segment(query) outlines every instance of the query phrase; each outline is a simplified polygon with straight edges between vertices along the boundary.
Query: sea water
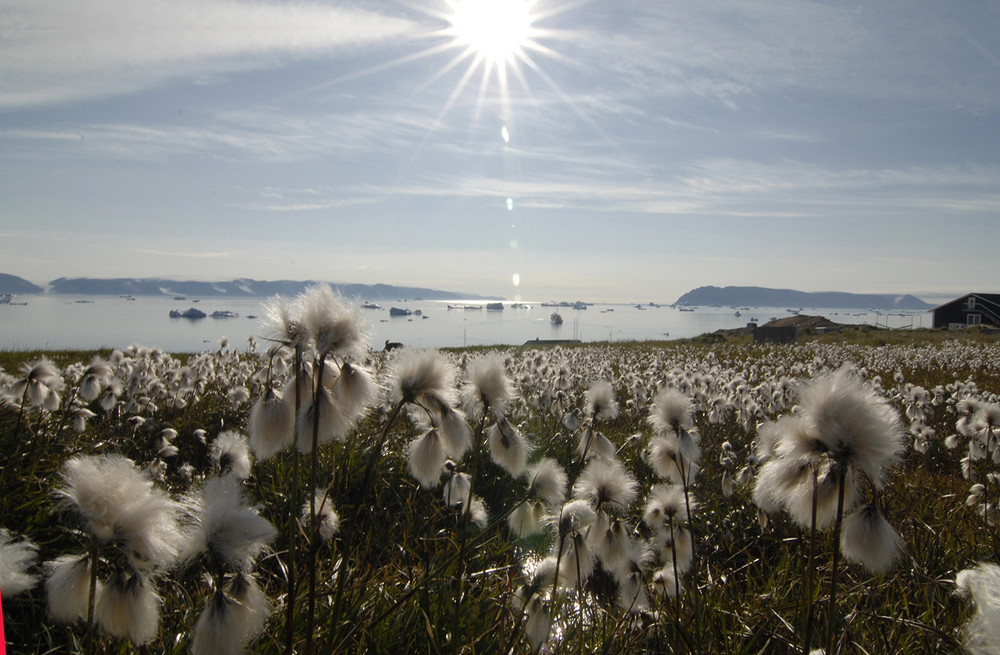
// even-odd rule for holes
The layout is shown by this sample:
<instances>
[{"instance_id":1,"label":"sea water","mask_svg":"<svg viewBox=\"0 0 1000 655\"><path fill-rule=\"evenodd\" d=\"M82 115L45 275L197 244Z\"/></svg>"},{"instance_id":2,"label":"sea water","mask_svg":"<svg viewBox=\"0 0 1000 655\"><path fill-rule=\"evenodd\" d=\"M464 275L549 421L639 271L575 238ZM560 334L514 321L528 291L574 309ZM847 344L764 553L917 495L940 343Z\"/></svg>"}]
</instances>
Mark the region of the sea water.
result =
<instances>
[{"instance_id":1,"label":"sea water","mask_svg":"<svg viewBox=\"0 0 1000 655\"><path fill-rule=\"evenodd\" d=\"M761 324L797 313L825 316L837 323L877 325L894 328L927 327L932 323L929 312L882 313L863 309L697 307L689 311L664 305L594 304L582 309L547 306L533 302L522 303L520 308L506 302L502 311L487 310L483 301L401 301L379 301L379 309L361 309L369 326L371 347L381 349L387 340L421 348L493 345L520 345L532 340L642 341L686 338L717 330L742 327L755 318ZM227 338L232 348L245 349L250 338L260 341L263 298L191 298L48 295L15 296L13 304L0 304L0 350L125 348L134 344L176 352L195 352L217 348L221 339ZM202 319L170 318L170 310L184 311L193 306L210 316ZM411 311L410 316L389 316L391 306ZM210 318L215 311L239 314L231 318ZM561 325L554 325L550 318L556 312L564 319Z\"/></svg>"}]
</instances>

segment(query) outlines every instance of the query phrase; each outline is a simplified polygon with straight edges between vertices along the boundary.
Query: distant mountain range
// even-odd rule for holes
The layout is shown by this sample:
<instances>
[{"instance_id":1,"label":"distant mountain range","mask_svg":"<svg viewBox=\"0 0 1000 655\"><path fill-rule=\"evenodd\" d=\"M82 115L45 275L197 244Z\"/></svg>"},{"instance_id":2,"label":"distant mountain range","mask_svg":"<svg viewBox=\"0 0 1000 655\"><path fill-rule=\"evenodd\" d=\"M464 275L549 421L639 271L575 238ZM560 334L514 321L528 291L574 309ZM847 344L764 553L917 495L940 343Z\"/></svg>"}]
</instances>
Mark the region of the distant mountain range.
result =
<instances>
[{"instance_id":1,"label":"distant mountain range","mask_svg":"<svg viewBox=\"0 0 1000 655\"><path fill-rule=\"evenodd\" d=\"M186 296L195 297L267 297L275 295L294 296L317 281L263 281L246 278L220 282L182 281L154 278L69 278L61 277L49 283L48 293L70 295ZM500 298L422 288L377 284L373 285L330 283L331 287L347 298L370 300L410 299L439 300L479 299L486 300L502 300ZM0 274L0 293L24 294L45 293L45 289L16 276Z\"/></svg>"},{"instance_id":2,"label":"distant mountain range","mask_svg":"<svg viewBox=\"0 0 1000 655\"><path fill-rule=\"evenodd\" d=\"M922 310L935 307L911 295L869 294L859 294L839 292L805 292L793 290L756 287L724 287L707 286L697 288L682 295L674 304L682 306L735 306L846 309L911 310Z\"/></svg>"},{"instance_id":3,"label":"distant mountain range","mask_svg":"<svg viewBox=\"0 0 1000 655\"><path fill-rule=\"evenodd\" d=\"M44 292L44 289L22 278L7 274L0 273L0 293L19 294L35 294Z\"/></svg>"},{"instance_id":4,"label":"distant mountain range","mask_svg":"<svg viewBox=\"0 0 1000 655\"><path fill-rule=\"evenodd\" d=\"M48 290L17 276L0 273L0 293L19 294L105 295L214 297L267 297L275 295L295 296L316 281L265 281L246 278L218 282L170 280L159 278L59 278L50 282ZM681 306L736 306L845 309L924 310L933 306L911 295L871 294L858 294L839 292L813 292L757 287L726 287L704 286L683 294L674 304ZM330 283L331 287L347 298L367 300L458 300L462 299L503 300L498 297L423 288L377 284L372 285L340 283Z\"/></svg>"}]
</instances>

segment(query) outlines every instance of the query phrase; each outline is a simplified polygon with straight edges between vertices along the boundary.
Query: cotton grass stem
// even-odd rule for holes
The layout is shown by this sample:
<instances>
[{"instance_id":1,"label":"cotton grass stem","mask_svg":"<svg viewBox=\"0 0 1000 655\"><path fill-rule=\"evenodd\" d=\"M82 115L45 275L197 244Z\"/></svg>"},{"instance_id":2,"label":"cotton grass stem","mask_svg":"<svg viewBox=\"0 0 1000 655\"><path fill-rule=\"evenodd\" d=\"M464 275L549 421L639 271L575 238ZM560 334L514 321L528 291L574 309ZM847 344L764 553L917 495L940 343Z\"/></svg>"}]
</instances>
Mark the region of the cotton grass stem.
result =
<instances>
[{"instance_id":1,"label":"cotton grass stem","mask_svg":"<svg viewBox=\"0 0 1000 655\"><path fill-rule=\"evenodd\" d=\"M28 385L25 385L25 389L23 391L13 432L13 438L16 440L19 435L20 426L22 417L24 417L24 413L25 403L27 402L28 390Z\"/></svg>"},{"instance_id":2,"label":"cotton grass stem","mask_svg":"<svg viewBox=\"0 0 1000 655\"><path fill-rule=\"evenodd\" d=\"M838 466L838 501L836 519L834 527L833 540L834 549L831 569L830 594L827 621L827 655L833 655L836 638L834 627L839 562L840 558L840 538L843 520L843 516L847 467L842 461Z\"/></svg>"},{"instance_id":3,"label":"cotton grass stem","mask_svg":"<svg viewBox=\"0 0 1000 655\"><path fill-rule=\"evenodd\" d=\"M802 595L805 601L805 625L802 649L803 655L809 655L813 629L813 595L813 583L815 563L815 553L817 537L817 506L818 484L816 472L813 467L812 472L811 526L810 531L810 540L807 559L805 587Z\"/></svg>"},{"instance_id":4,"label":"cotton grass stem","mask_svg":"<svg viewBox=\"0 0 1000 655\"><path fill-rule=\"evenodd\" d=\"M287 590L285 655L292 655L294 642L294 619L297 591L295 545L297 533L297 520L299 472L299 448L292 446L292 472L290 490L290 504L287 531L288 555L288 569ZM301 407L300 378L302 371L302 347L297 344L294 351L294 407L296 419L293 423L293 445L298 443L298 418Z\"/></svg>"},{"instance_id":5,"label":"cotton grass stem","mask_svg":"<svg viewBox=\"0 0 1000 655\"><path fill-rule=\"evenodd\" d=\"M983 471L983 488L984 490L982 499L983 515L983 519L986 526L992 535L992 546L996 551L997 547L998 527L1000 525L1000 520L994 520L994 524L990 526L990 507L989 503L991 478L988 469L991 458L990 452L993 433L993 425L990 421L986 429L986 436L985 453Z\"/></svg>"},{"instance_id":6,"label":"cotton grass stem","mask_svg":"<svg viewBox=\"0 0 1000 655\"><path fill-rule=\"evenodd\" d=\"M334 598L330 619L331 635L336 628L347 583L347 544L353 542L360 522L360 514L364 506L359 502L356 507L353 520L345 523L342 538L344 547L340 554L340 561L337 573ZM367 497L376 462L379 454L383 449L390 430L405 403L405 399L400 399L392 409L378 441L369 456L364 475L356 498L363 499ZM341 646L350 638L358 624L356 621L341 642ZM333 652L338 652L339 646Z\"/></svg>"},{"instance_id":7,"label":"cotton grass stem","mask_svg":"<svg viewBox=\"0 0 1000 655\"><path fill-rule=\"evenodd\" d=\"M680 624L681 604L680 583L677 562L677 544L675 538L674 521L669 521L671 540L671 554L675 594L674 595L675 615L678 625ZM674 634L674 651L678 653L677 642L679 631L675 629Z\"/></svg>"},{"instance_id":8,"label":"cotton grass stem","mask_svg":"<svg viewBox=\"0 0 1000 655\"><path fill-rule=\"evenodd\" d=\"M582 655L583 651L583 636L585 633L585 628L584 613L586 610L585 604L581 602L581 596L583 596L583 587L581 567L579 552L579 541L582 536L578 533L574 538L574 560L576 571L576 580L577 586L576 603L580 636L577 642L577 651L578 655Z\"/></svg>"},{"instance_id":9,"label":"cotton grass stem","mask_svg":"<svg viewBox=\"0 0 1000 655\"><path fill-rule=\"evenodd\" d=\"M72 412L69 411L79 394L79 384L72 389L72 390L68 397L64 399L62 407L61 417L57 427L53 434L57 438L65 428L72 416Z\"/></svg>"},{"instance_id":10,"label":"cotton grass stem","mask_svg":"<svg viewBox=\"0 0 1000 655\"><path fill-rule=\"evenodd\" d=\"M305 653L311 655L313 648L315 625L316 585L316 561L318 552L316 503L315 492L309 494L310 518L308 546L309 561L308 598ZM318 443L320 420L320 411L319 400L322 392L323 374L325 369L326 355L322 354L316 363L316 384L312 401L314 414L312 424L309 490L316 490L319 462L318 457Z\"/></svg>"},{"instance_id":11,"label":"cotton grass stem","mask_svg":"<svg viewBox=\"0 0 1000 655\"><path fill-rule=\"evenodd\" d=\"M400 399L393 408L386 423L379 440L370 454L368 462L359 492L358 498L364 498L367 494L368 488L371 483L371 479L374 473L374 469L377 459L383 448L388 438L388 434L396 418L406 402L405 399Z\"/></svg>"},{"instance_id":12,"label":"cotton grass stem","mask_svg":"<svg viewBox=\"0 0 1000 655\"><path fill-rule=\"evenodd\" d=\"M678 463L681 476L685 503L685 514L691 537L691 561L689 575L692 584L691 601L691 607L696 619L696 629L701 628L697 624L698 612L699 608L697 602L697 584L695 580L697 573L697 561L694 551L696 542L692 518L690 500L690 482L689 477L690 467L686 463L682 451L678 448ZM675 561L675 582L679 585L677 574ZM676 553L676 548L671 549Z\"/></svg>"},{"instance_id":13,"label":"cotton grass stem","mask_svg":"<svg viewBox=\"0 0 1000 655\"><path fill-rule=\"evenodd\" d=\"M484 398L484 407L483 416L477 426L472 446L469 490L462 511L459 530L459 537L460 541L457 577L458 591L454 615L455 623L453 634L457 636L457 623L465 597L465 589L464 574L466 566L467 536L468 527L471 517L471 508L480 455L480 445L484 437L484 429L489 407L488 402Z\"/></svg>"},{"instance_id":14,"label":"cotton grass stem","mask_svg":"<svg viewBox=\"0 0 1000 655\"><path fill-rule=\"evenodd\" d=\"M358 630L372 631L376 626L391 615L401 606L424 588L429 581L436 578L456 561L458 557L458 552L444 559L435 569L425 569L423 577L389 607L383 611L370 621L355 616L347 633L329 652L334 653L341 653ZM470 540L469 546L474 546L487 537L498 526L506 522L513 509L506 511ZM558 565L555 576L558 581ZM341 567L345 566L342 558ZM556 590L555 582L552 590Z\"/></svg>"},{"instance_id":15,"label":"cotton grass stem","mask_svg":"<svg viewBox=\"0 0 1000 655\"><path fill-rule=\"evenodd\" d=\"M597 415L596 417L596 410L591 417L590 427L587 433L587 438L578 463L578 468L582 469L586 461L588 454L593 443L596 431Z\"/></svg>"},{"instance_id":16,"label":"cotton grass stem","mask_svg":"<svg viewBox=\"0 0 1000 655\"><path fill-rule=\"evenodd\" d=\"M88 594L87 627L86 643L85 652L89 655L93 655L96 629L95 619L95 613L98 563L99 557L99 544L96 538L92 538L89 557L90 563L90 573Z\"/></svg>"}]
</instances>

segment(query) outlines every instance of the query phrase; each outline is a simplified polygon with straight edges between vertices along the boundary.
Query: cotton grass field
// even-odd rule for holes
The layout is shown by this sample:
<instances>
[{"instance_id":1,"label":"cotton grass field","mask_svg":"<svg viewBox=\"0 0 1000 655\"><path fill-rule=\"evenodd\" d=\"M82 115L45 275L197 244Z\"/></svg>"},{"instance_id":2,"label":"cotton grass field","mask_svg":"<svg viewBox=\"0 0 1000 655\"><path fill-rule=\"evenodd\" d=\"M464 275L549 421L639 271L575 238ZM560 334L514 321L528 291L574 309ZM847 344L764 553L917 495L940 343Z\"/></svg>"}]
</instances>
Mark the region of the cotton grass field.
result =
<instances>
[{"instance_id":1,"label":"cotton grass field","mask_svg":"<svg viewBox=\"0 0 1000 655\"><path fill-rule=\"evenodd\" d=\"M684 342L428 351L371 351L359 312L319 286L294 299L273 299L255 343L180 356L136 346L123 351L0 353L0 587L8 647L17 653L539 653L775 653L792 652L885 653L998 652L998 542L1000 342L986 333L854 331L802 337L796 346L757 345L745 337L708 336Z\"/></svg>"}]
</instances>

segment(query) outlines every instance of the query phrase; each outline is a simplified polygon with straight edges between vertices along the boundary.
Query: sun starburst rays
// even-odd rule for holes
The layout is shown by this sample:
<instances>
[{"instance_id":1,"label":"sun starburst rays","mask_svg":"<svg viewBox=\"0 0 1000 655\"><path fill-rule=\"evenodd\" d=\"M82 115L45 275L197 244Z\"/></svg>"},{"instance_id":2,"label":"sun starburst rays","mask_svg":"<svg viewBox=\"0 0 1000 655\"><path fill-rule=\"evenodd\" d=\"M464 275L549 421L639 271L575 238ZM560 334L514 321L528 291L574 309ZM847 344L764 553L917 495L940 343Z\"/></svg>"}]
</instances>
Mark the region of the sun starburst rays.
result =
<instances>
[{"instance_id":1,"label":"sun starburst rays","mask_svg":"<svg viewBox=\"0 0 1000 655\"><path fill-rule=\"evenodd\" d=\"M496 94L507 113L510 107L509 68L526 89L526 84L520 65L536 47L535 39L542 33L533 25L535 0L447 0L445 12L440 17L448 23L441 35L448 40L449 48L459 50L444 67L442 74L464 63L466 67L443 108L443 114L447 112L471 83L477 72L481 72L476 101L478 115L491 92L491 80L496 80Z\"/></svg>"},{"instance_id":2,"label":"sun starburst rays","mask_svg":"<svg viewBox=\"0 0 1000 655\"><path fill-rule=\"evenodd\" d=\"M494 108L501 117L510 117L517 93L524 93L530 102L534 100L530 78L536 76L563 96L555 82L543 72L540 60L550 59L572 64L565 56L544 42L572 38L571 33L538 25L578 5L579 0L436 0L429 7L426 0L398 0L411 16L424 16L423 27L410 34L410 42L418 47L395 58L349 72L309 89L314 92L326 86L342 84L422 62L423 75L418 75L412 93L418 95L433 93L436 87L447 86L438 114L428 127L425 142L431 139L455 107L466 106L472 113L473 124L477 123L484 110Z\"/></svg>"}]
</instances>

